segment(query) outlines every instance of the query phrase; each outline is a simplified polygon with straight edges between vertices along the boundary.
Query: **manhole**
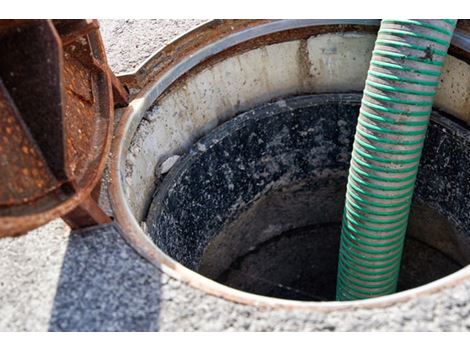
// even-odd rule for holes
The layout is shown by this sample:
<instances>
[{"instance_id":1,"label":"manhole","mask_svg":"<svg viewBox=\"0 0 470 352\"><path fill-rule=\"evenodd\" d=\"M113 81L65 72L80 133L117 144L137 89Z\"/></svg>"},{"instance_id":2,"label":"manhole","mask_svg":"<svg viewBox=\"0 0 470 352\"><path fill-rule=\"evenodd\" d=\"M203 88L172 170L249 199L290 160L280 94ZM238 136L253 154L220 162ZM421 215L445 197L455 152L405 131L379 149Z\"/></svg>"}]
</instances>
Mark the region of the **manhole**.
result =
<instances>
[{"instance_id":1,"label":"manhole","mask_svg":"<svg viewBox=\"0 0 470 352\"><path fill-rule=\"evenodd\" d=\"M160 249L187 267L228 286L260 295L299 300L334 300L335 294L341 220L344 203L349 159L361 96L337 94L333 95L312 95L279 100L242 114L217 128L196 143L163 180L152 203L146 222L151 238ZM434 113L417 184L400 276L399 290L405 290L428 283L454 272L470 262L470 239L464 234L470 223L469 213L456 208L469 203L468 194L470 175L447 172L459 164L464 174L469 168L467 131ZM449 196L447 184L458 188L452 191L460 197L458 202L446 202ZM440 146L439 152L432 146Z\"/></svg>"},{"instance_id":2,"label":"manhole","mask_svg":"<svg viewBox=\"0 0 470 352\"><path fill-rule=\"evenodd\" d=\"M124 113L116 132L111 167L110 194L116 218L123 229L123 237L144 256L167 273L211 294L243 303L287 308L341 309L359 306L372 307L409 300L417 295L455 285L469 277L470 241L468 237L470 197L470 171L469 134L464 122L470 118L467 83L470 77L467 41L453 42L436 99L416 190L399 285L400 293L379 298L352 302L313 302L332 300L334 295L339 233L350 152L357 111L378 23L374 21L281 20L277 21L228 21L210 22L183 36L158 53L125 81L131 89L141 90ZM168 173L161 173L176 156L181 156Z\"/></svg>"}]
</instances>

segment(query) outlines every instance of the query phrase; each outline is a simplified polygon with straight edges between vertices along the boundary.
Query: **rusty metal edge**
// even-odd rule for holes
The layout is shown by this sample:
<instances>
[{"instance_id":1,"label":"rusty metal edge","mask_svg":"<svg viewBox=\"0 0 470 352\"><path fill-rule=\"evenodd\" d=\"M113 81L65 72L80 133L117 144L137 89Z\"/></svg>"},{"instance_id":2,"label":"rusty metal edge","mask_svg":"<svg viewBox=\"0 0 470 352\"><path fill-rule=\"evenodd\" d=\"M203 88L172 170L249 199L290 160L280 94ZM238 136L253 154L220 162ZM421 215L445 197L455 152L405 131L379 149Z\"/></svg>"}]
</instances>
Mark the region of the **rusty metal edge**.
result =
<instances>
[{"instance_id":1,"label":"rusty metal edge","mask_svg":"<svg viewBox=\"0 0 470 352\"><path fill-rule=\"evenodd\" d=\"M177 36L164 47L156 51L134 69L128 72L119 75L119 80L124 83L130 88L140 89L142 88L137 82L141 78L156 69L154 63L156 57L161 56L164 51L171 47L173 48L178 46L178 43L182 42L194 36L194 33L208 30L215 27L220 20L209 20ZM454 48L462 50L470 54L470 40L466 32L466 28L469 27L470 20L459 20L451 42L451 51ZM325 24L336 24L332 22L344 24L362 24L367 23L372 26L376 25L378 27L381 21L375 18L370 20L323 20ZM278 22L295 21L300 25L290 28L295 29L306 27L318 20L306 19L294 19L292 20L272 20L269 22L280 21ZM249 27L267 23L270 20L250 20L249 22L245 21L245 25Z\"/></svg>"},{"instance_id":2,"label":"rusty metal edge","mask_svg":"<svg viewBox=\"0 0 470 352\"><path fill-rule=\"evenodd\" d=\"M143 231L128 206L124 192L124 184L121 169L125 162L132 137L148 107L175 81L186 72L211 56L236 44L254 37L264 35L270 30L285 30L289 27L300 26L296 28L311 26L343 24L348 20L340 20L325 22L321 20L284 20L276 20L262 23L245 31L235 32L227 36L231 39L227 43L227 38L211 42L190 57L191 63L186 63L184 68L178 63L158 79L146 85L124 111L116 130L111 152L109 192L112 208L122 236L137 252L166 274L208 294L241 304L261 307L268 309L276 309L289 310L300 309L309 311L328 312L341 310L370 309L382 308L407 302L424 295L429 295L457 285L470 279L470 265L455 273L433 282L416 288L382 297L358 301L342 302L306 302L274 298L252 294L228 287L205 277L183 266L160 250ZM173 40L171 44L178 45L178 41L183 37L198 35L207 28L208 22ZM362 20L361 25L378 25L375 20ZM146 64L162 54L164 47L148 60ZM359 20L351 20L357 24ZM219 23L214 25L224 25Z\"/></svg>"},{"instance_id":3,"label":"rusty metal edge","mask_svg":"<svg viewBox=\"0 0 470 352\"><path fill-rule=\"evenodd\" d=\"M61 217L70 212L86 199L101 180L108 158L109 152L111 148L114 116L112 85L111 72L107 71L103 73L104 80L107 87L108 111L107 110L108 121L106 133L104 140L105 142L98 166L98 167L91 171L93 175L88 185L62 203L60 205L44 211L27 215L17 216L3 216L1 219L0 234L0 238L6 236L15 236L20 235L29 230L45 224L48 220L52 220L56 218ZM96 29L89 32L88 36L89 40L97 45L102 41L99 29Z\"/></svg>"}]
</instances>

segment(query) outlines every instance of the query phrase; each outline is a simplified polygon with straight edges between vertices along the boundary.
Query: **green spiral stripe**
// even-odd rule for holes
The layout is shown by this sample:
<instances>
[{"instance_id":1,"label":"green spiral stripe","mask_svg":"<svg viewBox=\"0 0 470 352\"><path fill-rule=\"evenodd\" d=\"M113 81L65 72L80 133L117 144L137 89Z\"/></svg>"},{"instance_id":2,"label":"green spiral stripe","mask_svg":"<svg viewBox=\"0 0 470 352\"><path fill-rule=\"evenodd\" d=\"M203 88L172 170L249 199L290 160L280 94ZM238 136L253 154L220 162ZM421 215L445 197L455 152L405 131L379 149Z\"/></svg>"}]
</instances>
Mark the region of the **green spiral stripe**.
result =
<instances>
[{"instance_id":1,"label":"green spiral stripe","mask_svg":"<svg viewBox=\"0 0 470 352\"><path fill-rule=\"evenodd\" d=\"M452 20L387 20L382 21L371 60L358 119L351 160L342 222L336 296L338 300L350 300L370 298L392 293L396 291L413 192L433 101L438 86L442 68L456 22Z\"/></svg>"},{"instance_id":2,"label":"green spiral stripe","mask_svg":"<svg viewBox=\"0 0 470 352\"><path fill-rule=\"evenodd\" d=\"M452 36L452 34L449 30L430 24L426 23L422 21L412 20L391 20L386 19L382 20L383 23L402 24L407 25L412 24L417 25L421 27L428 28L443 34L450 36Z\"/></svg>"},{"instance_id":3,"label":"green spiral stripe","mask_svg":"<svg viewBox=\"0 0 470 352\"><path fill-rule=\"evenodd\" d=\"M368 112L361 109L359 112L370 120L392 124L408 126L427 126L429 122L428 119L424 120L398 120L398 121L393 119L387 118L374 114Z\"/></svg>"},{"instance_id":4,"label":"green spiral stripe","mask_svg":"<svg viewBox=\"0 0 470 352\"><path fill-rule=\"evenodd\" d=\"M416 173L410 175L402 178L392 178L379 176L368 173L355 166L354 164L351 164L351 168L353 169L355 173L365 177L379 181L386 182L399 183L408 181L413 180L413 183L414 182L416 175Z\"/></svg>"},{"instance_id":5,"label":"green spiral stripe","mask_svg":"<svg viewBox=\"0 0 470 352\"><path fill-rule=\"evenodd\" d=\"M398 70L406 72L418 73L419 74L435 77L440 77L440 71L424 69L420 69L412 67L410 67L400 64L393 64L388 62L384 62L376 60L371 60L371 64L375 66L380 67Z\"/></svg>"},{"instance_id":6,"label":"green spiral stripe","mask_svg":"<svg viewBox=\"0 0 470 352\"><path fill-rule=\"evenodd\" d=\"M349 204L359 211L369 214L373 215L384 216L394 216L402 214L408 211L408 210L409 209L405 208L399 210L388 212L375 211L361 206L357 204L354 200L352 200L348 197L347 196L347 200Z\"/></svg>"},{"instance_id":7,"label":"green spiral stripe","mask_svg":"<svg viewBox=\"0 0 470 352\"><path fill-rule=\"evenodd\" d=\"M353 275L348 271L347 281L348 280L349 281L356 286L367 289L379 289L388 288L393 280L393 278L388 280L384 280L384 282L379 284L370 283L370 280L368 283L364 283L360 281L355 279ZM343 271L348 270L343 267L338 270L345 272Z\"/></svg>"},{"instance_id":8,"label":"green spiral stripe","mask_svg":"<svg viewBox=\"0 0 470 352\"><path fill-rule=\"evenodd\" d=\"M441 45L446 46L448 45L448 41L440 39L435 37L431 35L426 35L419 33L408 31L393 29L382 29L382 28L379 30L379 34L383 33L386 34L393 34L401 36L409 37L413 37L426 40L426 41L430 41ZM416 26L419 27L421 26Z\"/></svg>"},{"instance_id":9,"label":"green spiral stripe","mask_svg":"<svg viewBox=\"0 0 470 352\"><path fill-rule=\"evenodd\" d=\"M379 142L384 144L401 145L406 145L406 146L422 144L424 140L424 138L408 141L400 141L392 139L388 139L383 137L379 137L369 134L361 129L357 129L356 132L365 138Z\"/></svg>"},{"instance_id":10,"label":"green spiral stripe","mask_svg":"<svg viewBox=\"0 0 470 352\"><path fill-rule=\"evenodd\" d=\"M345 266L345 267L342 268L343 272L346 271L349 277L350 275L351 277L352 278L357 279L356 282L361 282L372 283L372 284L386 281L393 280L393 276L395 275L395 271L390 274L384 277L388 279L382 279L378 280L375 278L370 279L363 276L359 274L359 275L353 270L351 270Z\"/></svg>"},{"instance_id":11,"label":"green spiral stripe","mask_svg":"<svg viewBox=\"0 0 470 352\"><path fill-rule=\"evenodd\" d=\"M374 202L366 200L353 192L348 192L348 196L352 197L353 199L365 205L369 205L373 207L380 208L388 209L391 208L399 208L403 207L408 206L412 203L410 203L411 198L408 199L408 200L396 203L389 203L385 204L378 202Z\"/></svg>"},{"instance_id":12,"label":"green spiral stripe","mask_svg":"<svg viewBox=\"0 0 470 352\"><path fill-rule=\"evenodd\" d=\"M348 288L342 288L341 293L342 291L341 295L338 296L338 300L358 300L370 298L374 297L375 295L370 296L362 295L354 295L349 292ZM394 292L397 289L392 287L390 290L384 291L383 290L381 295L386 295Z\"/></svg>"},{"instance_id":13,"label":"green spiral stripe","mask_svg":"<svg viewBox=\"0 0 470 352\"><path fill-rule=\"evenodd\" d=\"M351 249L347 252L340 250L340 257L346 259L345 261L350 265L357 269L358 267L367 272L368 277L375 277L375 272L382 274L387 274L399 268L399 264L396 260L401 253L398 253L387 258L381 257L380 261L377 260L377 256L373 257L369 255L365 258L375 258L372 260L367 260L363 257L356 255ZM343 247L344 242L340 243ZM355 272L359 272L358 270Z\"/></svg>"},{"instance_id":14,"label":"green spiral stripe","mask_svg":"<svg viewBox=\"0 0 470 352\"><path fill-rule=\"evenodd\" d=\"M403 230L406 226L406 221L401 224L389 227L377 227L365 225L357 221L356 219L363 221L358 214L350 211L349 207L345 206L346 219L349 223L350 222L356 226L368 231L377 232L390 232L399 230Z\"/></svg>"},{"instance_id":15,"label":"green spiral stripe","mask_svg":"<svg viewBox=\"0 0 470 352\"><path fill-rule=\"evenodd\" d=\"M371 182L365 181L358 177L352 173L351 172L351 176L354 181L370 189L375 189L381 191L402 191L409 190L409 188L414 186L414 179L413 181L403 185L397 186L386 186L382 184L378 184Z\"/></svg>"},{"instance_id":16,"label":"green spiral stripe","mask_svg":"<svg viewBox=\"0 0 470 352\"><path fill-rule=\"evenodd\" d=\"M403 209L399 211L388 212L384 212L368 210L367 208L362 207L353 201L349 199L347 201L352 207L361 212L371 215L375 215L383 217L400 215L408 211L408 209Z\"/></svg>"},{"instance_id":17,"label":"green spiral stripe","mask_svg":"<svg viewBox=\"0 0 470 352\"><path fill-rule=\"evenodd\" d=\"M433 97L436 93L436 91L432 92L424 91L419 91L411 89L406 89L402 88L394 87L390 85L381 84L368 80L366 80L366 84L367 84L375 88L377 88L381 89L385 91L388 91L396 93L402 93L414 95L423 96ZM415 103L417 102L412 102Z\"/></svg>"},{"instance_id":18,"label":"green spiral stripe","mask_svg":"<svg viewBox=\"0 0 470 352\"><path fill-rule=\"evenodd\" d=\"M373 277L371 278L367 276L370 275L370 271L368 270L358 268L358 266L348 266L351 264L347 261L344 261L344 266L347 267L350 272L353 272L362 275L363 280L372 282L381 280L381 278L379 277ZM395 275L398 270L399 270L399 266L394 266L390 268L385 270L374 270L375 275L376 274L385 275L386 277L389 275ZM369 269L371 268L366 268Z\"/></svg>"},{"instance_id":19,"label":"green spiral stripe","mask_svg":"<svg viewBox=\"0 0 470 352\"><path fill-rule=\"evenodd\" d=\"M394 52L387 51L381 50L374 50L372 55L375 55L393 58L398 58L402 60L408 60L436 66L442 66L445 64L441 61L433 61L429 59L426 59L414 56L407 55Z\"/></svg>"},{"instance_id":20,"label":"green spiral stripe","mask_svg":"<svg viewBox=\"0 0 470 352\"><path fill-rule=\"evenodd\" d=\"M360 244L373 247L388 247L396 244L400 244L401 242L401 238L395 238L395 240L394 241L390 241L383 243L371 242L362 240L357 236L348 231L346 227L341 228L343 229L348 237L354 241L355 241ZM381 238L377 238L374 240L382 240Z\"/></svg>"},{"instance_id":21,"label":"green spiral stripe","mask_svg":"<svg viewBox=\"0 0 470 352\"><path fill-rule=\"evenodd\" d=\"M349 292L355 294L364 295L371 294L371 291L377 293L381 293L384 291L388 291L389 287L395 285L395 282L393 280L389 280L385 286L379 287L374 287L377 285L358 285L351 280L350 280L348 276L344 275L339 275L339 277L346 277L349 279L345 280L341 280L341 284L343 285L347 285L348 289ZM339 272L342 273L344 272L343 268L339 268Z\"/></svg>"},{"instance_id":22,"label":"green spiral stripe","mask_svg":"<svg viewBox=\"0 0 470 352\"><path fill-rule=\"evenodd\" d=\"M352 286L349 282L347 285L348 289L349 290L359 294L368 295L371 297L377 293L381 294L384 292L388 292L387 290L375 292L373 292L374 287L368 287L365 289L358 288L353 284ZM339 280L341 280L341 284L344 285L346 284L341 275L338 275ZM395 282L391 282L387 287L387 288L391 286L395 285ZM342 268L339 269L340 274L341 274Z\"/></svg>"},{"instance_id":23,"label":"green spiral stripe","mask_svg":"<svg viewBox=\"0 0 470 352\"><path fill-rule=\"evenodd\" d=\"M384 167L380 167L375 165L369 164L363 161L362 161L355 156L353 156L352 160L356 163L360 164L359 165L375 171L378 171L393 174L399 174L412 172L416 172L416 168L413 166L414 167L396 169L392 168Z\"/></svg>"},{"instance_id":24,"label":"green spiral stripe","mask_svg":"<svg viewBox=\"0 0 470 352\"><path fill-rule=\"evenodd\" d=\"M382 148L383 147L374 146L363 141L359 139L356 139L360 146L375 152L379 152L388 154L397 155L413 155L422 151L422 146L419 147L414 149L409 150L407 149L401 150Z\"/></svg>"},{"instance_id":25,"label":"green spiral stripe","mask_svg":"<svg viewBox=\"0 0 470 352\"><path fill-rule=\"evenodd\" d=\"M374 235L368 234L356 229L348 223L347 225L342 226L342 228L347 228L348 230L349 231L358 236L374 240L387 240L396 238L397 236L401 236L404 232L401 230L388 235L379 234L381 235ZM343 222L347 223L347 222L346 220L345 222L343 217Z\"/></svg>"},{"instance_id":26,"label":"green spiral stripe","mask_svg":"<svg viewBox=\"0 0 470 352\"><path fill-rule=\"evenodd\" d=\"M384 163L396 164L400 165L405 164L410 164L415 163L420 160L420 156L412 158L406 159L389 159L376 156L369 154L364 151L357 149L357 154L367 159ZM359 146L363 149L367 150L367 149L363 147L358 143L355 143L356 149L358 145ZM357 138L356 141L357 142Z\"/></svg>"},{"instance_id":27,"label":"green spiral stripe","mask_svg":"<svg viewBox=\"0 0 470 352\"><path fill-rule=\"evenodd\" d=\"M401 246L400 242L397 246L390 248L377 250L366 248L363 246L359 246L355 244L346 236L345 237L345 244L349 246L353 249L354 249L363 253L382 256L385 255L393 254L397 253L397 250L399 252Z\"/></svg>"},{"instance_id":28,"label":"green spiral stripe","mask_svg":"<svg viewBox=\"0 0 470 352\"><path fill-rule=\"evenodd\" d=\"M376 46L379 45L383 45L402 48L407 48L421 51L425 52L429 49L425 46L421 46L409 43L404 42L400 42L386 39L378 38L376 41ZM441 50L435 49L434 47L433 52L433 54L439 56L446 57L447 53Z\"/></svg>"},{"instance_id":29,"label":"green spiral stripe","mask_svg":"<svg viewBox=\"0 0 470 352\"><path fill-rule=\"evenodd\" d=\"M421 136L426 133L427 127L423 129L419 130L416 130L406 131L389 129L381 127L378 127L374 125L368 123L362 120L359 120L358 123L364 127L368 128L369 130L373 130L379 132L397 135L410 136Z\"/></svg>"},{"instance_id":30,"label":"green spiral stripe","mask_svg":"<svg viewBox=\"0 0 470 352\"><path fill-rule=\"evenodd\" d=\"M400 222L407 219L407 214L405 214L399 217L391 219L384 220L382 219L375 219L375 218L360 214L350 208L348 202L344 205L348 213L354 215L355 218L360 220L364 222L376 224L381 225L396 224L394 223ZM364 227L365 225L360 224Z\"/></svg>"},{"instance_id":31,"label":"green spiral stripe","mask_svg":"<svg viewBox=\"0 0 470 352\"><path fill-rule=\"evenodd\" d=\"M367 269L372 269L368 271L368 275L374 276L371 271L375 272L377 268L378 269L389 268L386 270L397 267L396 259L397 255L391 256L385 260L383 258L379 263L374 256L371 260L371 256L363 257L357 256L351 251L345 252L340 250L340 254L345 258L347 258L348 263L353 263L357 266L361 266ZM361 262L361 260L372 262L372 264ZM387 259L391 263L384 263Z\"/></svg>"},{"instance_id":32,"label":"green spiral stripe","mask_svg":"<svg viewBox=\"0 0 470 352\"><path fill-rule=\"evenodd\" d=\"M427 101L420 101L408 100L400 99L388 96L378 94L365 89L364 94L371 97L376 99L379 100L391 103L408 105L417 106L432 106L432 103L431 103ZM407 115L414 116L407 113L407 112L402 110L403 111L402 115ZM364 104L367 106L372 107L371 103L367 102L370 104ZM417 115L420 116L428 116L426 115L420 114L422 115ZM420 110L419 113L423 113Z\"/></svg>"},{"instance_id":33,"label":"green spiral stripe","mask_svg":"<svg viewBox=\"0 0 470 352\"><path fill-rule=\"evenodd\" d=\"M349 186L355 191L360 193L366 196L373 198L387 200L398 199L402 199L402 198L407 196L411 199L412 191L404 194L394 195L388 196L369 192L362 189L353 184L354 183L349 182L348 185Z\"/></svg>"},{"instance_id":34,"label":"green spiral stripe","mask_svg":"<svg viewBox=\"0 0 470 352\"><path fill-rule=\"evenodd\" d=\"M455 26L457 22L457 20L451 19L444 19L441 21L443 21L451 25Z\"/></svg>"},{"instance_id":35,"label":"green spiral stripe","mask_svg":"<svg viewBox=\"0 0 470 352\"><path fill-rule=\"evenodd\" d=\"M396 76L397 75L388 74L371 70L369 70L368 74L375 77L380 78L387 79L392 81L403 82L411 83L419 85L435 87L439 86L439 82L427 81L425 80L409 78Z\"/></svg>"}]
</instances>

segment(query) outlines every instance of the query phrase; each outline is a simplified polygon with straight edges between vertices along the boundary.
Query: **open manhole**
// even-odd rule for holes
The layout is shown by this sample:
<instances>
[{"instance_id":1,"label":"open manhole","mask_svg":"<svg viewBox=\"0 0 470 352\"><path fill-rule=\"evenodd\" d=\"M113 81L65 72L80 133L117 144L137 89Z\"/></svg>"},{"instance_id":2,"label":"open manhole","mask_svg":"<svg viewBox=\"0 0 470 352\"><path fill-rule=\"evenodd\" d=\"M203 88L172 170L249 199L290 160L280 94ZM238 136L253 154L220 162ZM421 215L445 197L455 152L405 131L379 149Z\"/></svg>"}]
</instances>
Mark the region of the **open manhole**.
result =
<instances>
[{"instance_id":1,"label":"open manhole","mask_svg":"<svg viewBox=\"0 0 470 352\"><path fill-rule=\"evenodd\" d=\"M360 100L358 95L335 94L301 96L274 102L242 114L217 128L196 143L163 180L151 205L146 222L151 238L158 247L187 267L228 286L256 294L288 299L334 301L335 294L340 232L349 163ZM469 212L455 208L469 203L470 164L469 151L465 149L466 130L434 113L417 183L400 276L399 291L426 284L456 271L470 262L470 239L464 235L470 224ZM447 202L450 185L457 188L451 191L461 199L457 202ZM449 172L452 168L461 169L463 173Z\"/></svg>"},{"instance_id":2,"label":"open manhole","mask_svg":"<svg viewBox=\"0 0 470 352\"><path fill-rule=\"evenodd\" d=\"M467 84L470 76L467 51L451 47L424 148L408 230L398 290L406 292L362 302L314 303L334 300L341 219L344 204L346 180L360 99L377 28L374 21L347 21L339 23L288 21L250 21L246 23L228 21L202 26L175 41L141 68L139 85L145 87L122 117L113 149L110 192L116 217L123 229L123 235L140 253L167 272L207 292L243 303L296 307L337 308L360 304L373 306L379 302L408 299L417 293L434 290L454 284L467 275L470 256L470 134L463 120L470 119ZM170 52L175 59L156 73L149 74ZM193 39L194 53L177 49ZM209 37L212 32L223 33L222 37ZM178 158L168 173L168 164Z\"/></svg>"}]
</instances>

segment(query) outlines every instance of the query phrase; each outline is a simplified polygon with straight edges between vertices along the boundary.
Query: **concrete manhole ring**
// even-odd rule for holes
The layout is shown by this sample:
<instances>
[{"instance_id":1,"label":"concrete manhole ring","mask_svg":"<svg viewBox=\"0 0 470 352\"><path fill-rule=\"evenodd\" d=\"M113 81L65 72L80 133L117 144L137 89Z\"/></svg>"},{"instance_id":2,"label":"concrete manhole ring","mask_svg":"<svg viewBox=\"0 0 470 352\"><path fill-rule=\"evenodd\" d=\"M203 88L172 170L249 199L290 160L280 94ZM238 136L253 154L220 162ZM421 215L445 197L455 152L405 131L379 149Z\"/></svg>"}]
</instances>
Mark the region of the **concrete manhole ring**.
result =
<instances>
[{"instance_id":1,"label":"concrete manhole ring","mask_svg":"<svg viewBox=\"0 0 470 352\"><path fill-rule=\"evenodd\" d=\"M448 276L422 286L384 297L354 302L310 302L275 298L252 294L217 283L179 263L155 245L141 227L155 190L155 169L170 156L187 152L192 144L224 122L243 112L278 98L305 94L361 92L378 23L374 21L360 21L285 20L271 21L210 22L180 37L150 59L129 80L129 85L140 91L123 114L117 129L112 152L111 175L109 190L115 216L122 229L124 238L142 255L171 276L207 293L240 303L274 308L328 311L358 308L374 308L392 305L458 285L470 278L470 267L466 267ZM468 120L470 112L466 103L468 94L464 88L446 89L469 76L468 51L461 47L451 50L443 85L435 101L436 108L459 119ZM142 163L147 166L137 173L137 163ZM170 63L165 59L171 54L174 60ZM184 44L193 41L190 50Z\"/></svg>"}]
</instances>

